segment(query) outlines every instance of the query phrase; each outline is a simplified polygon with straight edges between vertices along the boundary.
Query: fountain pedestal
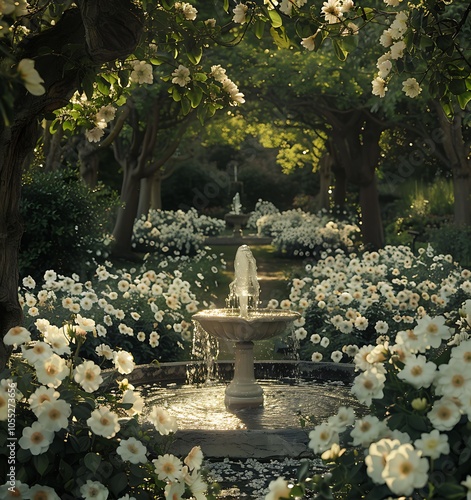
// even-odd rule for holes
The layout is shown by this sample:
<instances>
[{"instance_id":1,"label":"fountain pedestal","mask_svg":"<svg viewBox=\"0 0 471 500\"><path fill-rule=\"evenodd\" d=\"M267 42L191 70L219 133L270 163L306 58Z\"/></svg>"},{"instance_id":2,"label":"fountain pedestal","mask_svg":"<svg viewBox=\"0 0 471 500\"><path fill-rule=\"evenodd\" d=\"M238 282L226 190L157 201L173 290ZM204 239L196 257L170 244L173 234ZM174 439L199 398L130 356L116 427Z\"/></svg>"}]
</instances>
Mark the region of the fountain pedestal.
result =
<instances>
[{"instance_id":1,"label":"fountain pedestal","mask_svg":"<svg viewBox=\"0 0 471 500\"><path fill-rule=\"evenodd\" d=\"M233 227L233 237L235 238L239 237L243 237L243 233L242 229L246 226L251 214L239 213L226 213L225 216L225 221Z\"/></svg>"},{"instance_id":2,"label":"fountain pedestal","mask_svg":"<svg viewBox=\"0 0 471 500\"><path fill-rule=\"evenodd\" d=\"M241 317L239 309L225 308L227 309L214 309L204 310L192 316L193 320L198 323L208 334L220 339L234 342L235 350L235 362L233 379L226 389L225 396L225 403L228 408L254 407L263 405L263 390L257 383L254 376L254 357L253 352L254 342L273 338L284 333L295 320L300 317L299 313L292 311L265 309L250 310L246 317Z\"/></svg>"},{"instance_id":3,"label":"fountain pedestal","mask_svg":"<svg viewBox=\"0 0 471 500\"><path fill-rule=\"evenodd\" d=\"M232 381L227 387L225 391L225 404L227 408L234 408L257 407L263 405L263 390L261 386L257 384L254 375L254 358L253 354L254 344L252 341L240 341L234 343L235 347L235 359L234 376Z\"/></svg>"}]
</instances>

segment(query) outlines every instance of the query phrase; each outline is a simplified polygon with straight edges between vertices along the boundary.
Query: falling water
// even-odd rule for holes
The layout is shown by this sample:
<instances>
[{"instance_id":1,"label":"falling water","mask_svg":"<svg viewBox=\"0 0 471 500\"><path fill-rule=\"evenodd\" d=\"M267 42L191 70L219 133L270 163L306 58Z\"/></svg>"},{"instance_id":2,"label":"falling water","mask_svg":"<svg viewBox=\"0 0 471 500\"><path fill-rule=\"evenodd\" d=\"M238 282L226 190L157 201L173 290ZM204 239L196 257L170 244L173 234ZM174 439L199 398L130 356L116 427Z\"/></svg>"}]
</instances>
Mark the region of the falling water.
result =
<instances>
[{"instance_id":1,"label":"falling water","mask_svg":"<svg viewBox=\"0 0 471 500\"><path fill-rule=\"evenodd\" d=\"M194 329L192 348L192 359L202 362L188 368L187 373L188 383L193 384L211 384L219 380L219 376L217 360L219 353L219 344L218 339L208 334L197 321L193 321Z\"/></svg>"}]
</instances>

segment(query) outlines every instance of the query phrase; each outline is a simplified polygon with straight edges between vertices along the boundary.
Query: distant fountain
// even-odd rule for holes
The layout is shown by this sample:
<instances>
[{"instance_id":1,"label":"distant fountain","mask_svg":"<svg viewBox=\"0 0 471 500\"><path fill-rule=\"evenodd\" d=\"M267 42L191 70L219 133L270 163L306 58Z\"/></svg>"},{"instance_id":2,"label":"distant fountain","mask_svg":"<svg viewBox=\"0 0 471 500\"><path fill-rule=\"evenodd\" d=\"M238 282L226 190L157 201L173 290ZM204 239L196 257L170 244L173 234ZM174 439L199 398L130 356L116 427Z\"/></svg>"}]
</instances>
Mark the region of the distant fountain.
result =
<instances>
[{"instance_id":1,"label":"distant fountain","mask_svg":"<svg viewBox=\"0 0 471 500\"><path fill-rule=\"evenodd\" d=\"M277 309L266 309L258 308L260 289L257 276L257 268L255 259L248 245L243 245L238 248L234 262L235 278L231 284L226 308L204 310L194 315L193 320L199 324L207 333L217 338L234 341L235 353L234 378L225 390L225 405L229 408L239 408L259 406L263 405L263 389L256 381L254 375L254 357L253 353L254 341L266 340L283 334L287 329L300 315L296 312Z\"/></svg>"},{"instance_id":2,"label":"distant fountain","mask_svg":"<svg viewBox=\"0 0 471 500\"><path fill-rule=\"evenodd\" d=\"M243 235L242 229L247 223L249 219L251 214L242 212L242 206L240 200L240 196L238 192L234 196L232 203L231 211L225 215L225 221L229 223L233 228L233 237L242 237Z\"/></svg>"}]
</instances>

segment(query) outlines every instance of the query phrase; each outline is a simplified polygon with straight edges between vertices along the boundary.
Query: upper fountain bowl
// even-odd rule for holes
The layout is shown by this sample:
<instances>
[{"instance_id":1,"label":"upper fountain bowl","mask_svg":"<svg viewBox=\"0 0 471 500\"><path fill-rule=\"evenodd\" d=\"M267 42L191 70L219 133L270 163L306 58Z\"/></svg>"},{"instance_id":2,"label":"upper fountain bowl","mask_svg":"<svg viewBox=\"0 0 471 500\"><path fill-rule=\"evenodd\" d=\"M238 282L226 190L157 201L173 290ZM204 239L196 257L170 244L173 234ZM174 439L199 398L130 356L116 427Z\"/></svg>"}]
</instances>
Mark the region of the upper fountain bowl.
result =
<instances>
[{"instance_id":1,"label":"upper fountain bowl","mask_svg":"<svg viewBox=\"0 0 471 500\"><path fill-rule=\"evenodd\" d=\"M257 341L269 339L283 334L291 323L300 317L299 312L277 309L257 309L249 310L248 317L241 317L239 309L233 308L224 308L222 309L210 309L201 311L194 315L193 320L197 321L207 333L221 339L238 342Z\"/></svg>"}]
</instances>

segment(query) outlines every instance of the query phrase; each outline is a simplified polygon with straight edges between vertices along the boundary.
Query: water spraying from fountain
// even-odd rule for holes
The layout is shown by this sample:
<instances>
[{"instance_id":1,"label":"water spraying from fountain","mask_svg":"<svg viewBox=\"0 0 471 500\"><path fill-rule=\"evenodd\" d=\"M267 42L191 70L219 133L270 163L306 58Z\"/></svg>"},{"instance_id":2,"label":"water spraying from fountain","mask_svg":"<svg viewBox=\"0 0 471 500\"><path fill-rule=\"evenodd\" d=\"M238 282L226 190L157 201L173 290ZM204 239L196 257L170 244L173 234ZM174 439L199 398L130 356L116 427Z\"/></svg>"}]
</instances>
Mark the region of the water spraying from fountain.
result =
<instances>
[{"instance_id":1,"label":"water spraying from fountain","mask_svg":"<svg viewBox=\"0 0 471 500\"><path fill-rule=\"evenodd\" d=\"M242 245L237 251L234 264L235 272L235 279L230 285L230 290L227 302L228 307L224 309L212 309L201 311L193 316L193 320L198 324L209 334L221 339L234 341L235 351L234 378L225 390L225 405L229 408L240 408L262 406L264 400L262 387L255 381L254 372L254 357L253 353L254 341L269 339L285 333L288 328L300 315L296 312L277 309L262 309L258 308L260 289L257 276L257 268L255 259L248 245Z\"/></svg>"}]
</instances>

